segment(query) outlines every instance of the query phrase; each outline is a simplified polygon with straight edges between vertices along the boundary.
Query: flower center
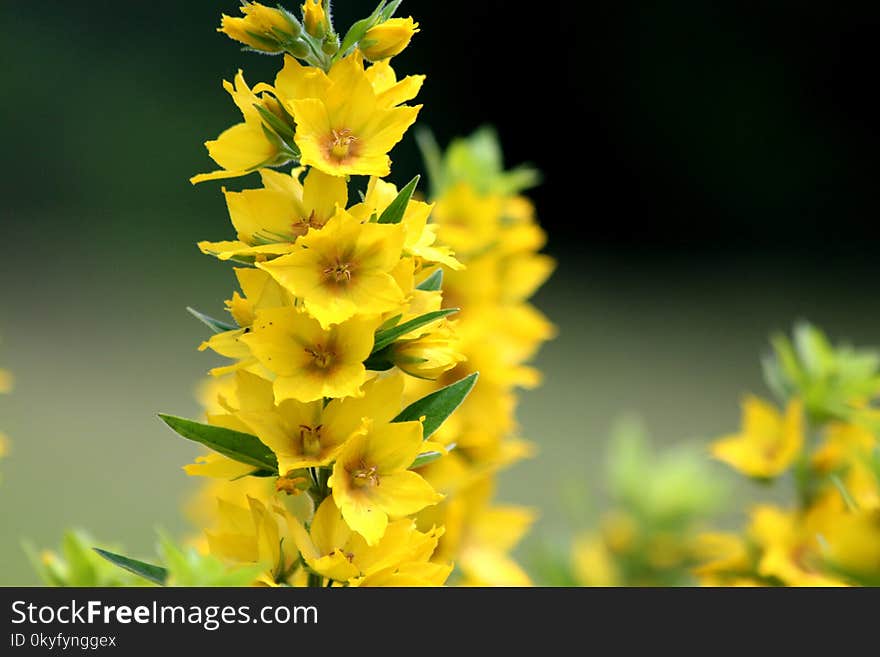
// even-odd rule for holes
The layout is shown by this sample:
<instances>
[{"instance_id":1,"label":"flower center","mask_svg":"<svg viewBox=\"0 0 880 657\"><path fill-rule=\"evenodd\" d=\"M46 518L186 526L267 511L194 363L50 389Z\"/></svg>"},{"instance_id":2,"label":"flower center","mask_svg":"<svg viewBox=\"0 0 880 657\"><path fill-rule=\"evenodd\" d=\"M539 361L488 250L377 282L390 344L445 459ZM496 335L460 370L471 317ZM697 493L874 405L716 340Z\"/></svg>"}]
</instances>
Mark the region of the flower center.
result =
<instances>
[{"instance_id":1,"label":"flower center","mask_svg":"<svg viewBox=\"0 0 880 657\"><path fill-rule=\"evenodd\" d=\"M313 364L320 369L327 369L331 364L335 354L331 351L327 349L322 345L318 344L304 350L313 358Z\"/></svg>"},{"instance_id":2,"label":"flower center","mask_svg":"<svg viewBox=\"0 0 880 657\"><path fill-rule=\"evenodd\" d=\"M332 129L328 142L328 149L330 157L340 162L345 161L355 153L351 152L355 149L358 138L352 134L351 130L347 128L343 128L338 130Z\"/></svg>"},{"instance_id":3,"label":"flower center","mask_svg":"<svg viewBox=\"0 0 880 657\"><path fill-rule=\"evenodd\" d=\"M358 488L373 487L378 486L380 482L377 465L367 467L362 461L357 469L350 471L351 479L353 485Z\"/></svg>"},{"instance_id":4,"label":"flower center","mask_svg":"<svg viewBox=\"0 0 880 657\"><path fill-rule=\"evenodd\" d=\"M351 263L344 263L337 261L324 269L323 273L325 278L337 284L345 284L351 281L353 267Z\"/></svg>"},{"instance_id":5,"label":"flower center","mask_svg":"<svg viewBox=\"0 0 880 657\"><path fill-rule=\"evenodd\" d=\"M322 424L315 427L300 424L299 428L303 454L307 456L314 457L320 453L321 449L321 436Z\"/></svg>"}]
</instances>

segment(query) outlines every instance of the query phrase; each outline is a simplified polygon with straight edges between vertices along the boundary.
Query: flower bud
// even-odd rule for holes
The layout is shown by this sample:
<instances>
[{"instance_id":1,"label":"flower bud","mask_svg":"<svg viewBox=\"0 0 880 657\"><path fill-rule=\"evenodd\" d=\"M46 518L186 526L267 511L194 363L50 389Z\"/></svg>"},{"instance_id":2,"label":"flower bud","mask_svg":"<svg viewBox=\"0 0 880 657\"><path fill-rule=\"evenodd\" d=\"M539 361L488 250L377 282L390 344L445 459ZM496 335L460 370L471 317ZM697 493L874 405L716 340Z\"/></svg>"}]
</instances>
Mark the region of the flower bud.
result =
<instances>
[{"instance_id":1,"label":"flower bud","mask_svg":"<svg viewBox=\"0 0 880 657\"><path fill-rule=\"evenodd\" d=\"M302 28L284 12L256 3L245 2L240 9L244 16L240 18L222 15L219 31L224 33L231 38L259 51L275 53L284 50L284 44L299 35Z\"/></svg>"},{"instance_id":2,"label":"flower bud","mask_svg":"<svg viewBox=\"0 0 880 657\"><path fill-rule=\"evenodd\" d=\"M328 55L334 55L338 52L340 45L339 37L334 32L325 36L322 45L322 51Z\"/></svg>"},{"instance_id":3,"label":"flower bud","mask_svg":"<svg viewBox=\"0 0 880 657\"><path fill-rule=\"evenodd\" d=\"M465 360L464 356L457 351L457 338L448 323L441 323L438 327L426 334L417 338L395 342L390 349L390 360L408 375L423 379L435 379Z\"/></svg>"},{"instance_id":4,"label":"flower bud","mask_svg":"<svg viewBox=\"0 0 880 657\"><path fill-rule=\"evenodd\" d=\"M302 7L303 21L308 34L316 38L322 38L327 32L327 20L321 0L306 0Z\"/></svg>"},{"instance_id":5,"label":"flower bud","mask_svg":"<svg viewBox=\"0 0 880 657\"><path fill-rule=\"evenodd\" d=\"M371 61L379 61L397 55L406 48L412 37L418 31L418 23L414 23L413 18L393 18L386 21L369 29L359 43L364 57Z\"/></svg>"}]
</instances>

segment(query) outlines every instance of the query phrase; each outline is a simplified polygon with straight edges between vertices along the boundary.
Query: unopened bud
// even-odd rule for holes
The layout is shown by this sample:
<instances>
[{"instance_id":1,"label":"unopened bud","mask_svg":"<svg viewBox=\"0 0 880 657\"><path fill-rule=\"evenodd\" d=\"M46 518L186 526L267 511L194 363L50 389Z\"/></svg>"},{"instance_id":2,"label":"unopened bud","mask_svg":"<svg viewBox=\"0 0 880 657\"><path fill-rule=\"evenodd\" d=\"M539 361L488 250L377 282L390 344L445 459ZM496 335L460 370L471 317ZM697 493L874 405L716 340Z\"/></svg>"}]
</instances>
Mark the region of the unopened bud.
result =
<instances>
[{"instance_id":1,"label":"unopened bud","mask_svg":"<svg viewBox=\"0 0 880 657\"><path fill-rule=\"evenodd\" d=\"M240 9L244 16L240 18L223 15L221 19L221 27L217 29L231 38L259 51L274 53L284 50L284 42L294 38L301 33L301 27L290 15L285 12L256 3L245 2Z\"/></svg>"},{"instance_id":2,"label":"unopened bud","mask_svg":"<svg viewBox=\"0 0 880 657\"><path fill-rule=\"evenodd\" d=\"M338 52L340 45L339 37L334 32L324 37L322 44L322 51L328 55L334 55Z\"/></svg>"},{"instance_id":3,"label":"unopened bud","mask_svg":"<svg viewBox=\"0 0 880 657\"><path fill-rule=\"evenodd\" d=\"M371 61L379 61L397 55L406 48L414 34L419 31L418 26L411 17L406 18L393 18L386 21L369 29L361 40L360 45L364 57Z\"/></svg>"},{"instance_id":4,"label":"unopened bud","mask_svg":"<svg viewBox=\"0 0 880 657\"><path fill-rule=\"evenodd\" d=\"M306 0L302 7L303 21L305 28L309 35L319 39L324 37L328 29L327 18L321 0Z\"/></svg>"}]
</instances>

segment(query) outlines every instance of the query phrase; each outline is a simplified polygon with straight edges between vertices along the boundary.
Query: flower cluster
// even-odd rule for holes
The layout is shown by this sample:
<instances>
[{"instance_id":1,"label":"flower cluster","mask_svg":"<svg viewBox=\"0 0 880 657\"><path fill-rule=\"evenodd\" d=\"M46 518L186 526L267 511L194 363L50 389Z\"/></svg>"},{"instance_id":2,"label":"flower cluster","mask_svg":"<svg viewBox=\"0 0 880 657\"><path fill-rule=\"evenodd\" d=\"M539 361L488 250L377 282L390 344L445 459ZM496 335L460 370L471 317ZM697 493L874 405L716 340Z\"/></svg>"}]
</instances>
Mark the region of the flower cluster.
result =
<instances>
[{"instance_id":1,"label":"flower cluster","mask_svg":"<svg viewBox=\"0 0 880 657\"><path fill-rule=\"evenodd\" d=\"M547 240L536 220L532 203L518 192L536 182L537 174L527 167L504 172L501 150L493 130L484 127L468 138L455 140L442 157L428 132L418 134L430 176L435 207L432 219L439 241L452 247L465 269L442 263L444 306L460 308L455 325L463 360L432 382L423 368L437 359L431 358L425 365L401 363L400 367L417 375L406 380L406 396L412 400L479 370L480 378L473 391L454 415L433 438L448 449L454 447L445 458L423 468L423 477L446 496L444 501L423 511L418 518L425 530L436 523L447 528L437 551L441 558L454 559L461 571L461 583L492 586L530 584L527 574L508 554L533 523L535 512L528 508L493 503L496 473L532 453L532 446L520 437L515 416L517 389L537 386L541 373L526 364L556 329L528 300L554 270L554 260L538 252ZM417 342L399 347L397 362L420 346Z\"/></svg>"},{"instance_id":2,"label":"flower cluster","mask_svg":"<svg viewBox=\"0 0 880 657\"><path fill-rule=\"evenodd\" d=\"M528 580L506 553L528 527L531 511L490 505L493 472L529 452L524 442L513 439L514 386L537 384L537 373L523 364L553 329L525 300L552 270L552 262L534 253L545 241L528 202L511 187L487 189L433 179L436 198L432 204L417 198L418 176L400 189L383 178L391 172L390 151L414 122L421 106L412 105L425 76L398 77L388 60L406 47L418 27L412 20L391 17L400 2L383 3L339 38L326 3L306 0L299 17L284 9L244 2L241 18L224 16L219 30L255 50L284 56L275 81L249 87L241 71L224 85L244 119L205 145L219 169L193 177L192 183L259 175L260 187L223 191L235 234L233 239L200 242L201 252L233 264L239 288L225 303L233 322L190 311L215 333L200 346L225 358L201 391L207 423L162 415L175 432L212 449L185 468L189 474L209 478L191 504L191 514L207 532L194 542L197 550L249 574L257 585L359 586L442 585L458 562L468 582L515 584ZM517 177L500 170L498 182Z\"/></svg>"},{"instance_id":3,"label":"flower cluster","mask_svg":"<svg viewBox=\"0 0 880 657\"><path fill-rule=\"evenodd\" d=\"M678 444L659 450L652 449L642 425L634 420L625 418L616 424L611 436L604 465L605 489L601 492L609 499L599 518L589 517L582 520L589 496L582 482L572 483L566 496L570 503L569 513L573 525L588 525L588 529L579 532L570 545L546 542L535 565L543 581L550 585L573 586L678 586L694 584L692 570L701 557L700 533L710 519L719 509L728 492L726 483L718 477L714 466L695 444Z\"/></svg>"},{"instance_id":4,"label":"flower cluster","mask_svg":"<svg viewBox=\"0 0 880 657\"><path fill-rule=\"evenodd\" d=\"M774 339L774 353L764 361L765 379L782 406L751 396L742 401L742 430L713 443L713 454L739 472L766 485L787 479L796 495L797 503L789 507L767 502L750 509L748 526L743 534L715 533L702 536L705 563L696 571L704 583L726 585L780 585L795 586L880 585L880 412L870 405L880 396L880 353L833 346L819 330L807 324L796 325L792 341L782 335Z\"/></svg>"}]
</instances>

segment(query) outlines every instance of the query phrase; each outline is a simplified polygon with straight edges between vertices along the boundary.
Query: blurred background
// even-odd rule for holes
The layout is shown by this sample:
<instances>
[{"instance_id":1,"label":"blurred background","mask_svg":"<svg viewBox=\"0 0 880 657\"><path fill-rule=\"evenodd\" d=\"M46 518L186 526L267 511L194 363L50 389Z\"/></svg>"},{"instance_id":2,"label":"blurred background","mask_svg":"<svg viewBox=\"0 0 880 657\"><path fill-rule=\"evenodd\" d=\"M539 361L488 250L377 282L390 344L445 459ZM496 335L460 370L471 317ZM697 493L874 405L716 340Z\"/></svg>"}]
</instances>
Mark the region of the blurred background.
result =
<instances>
[{"instance_id":1,"label":"blurred background","mask_svg":"<svg viewBox=\"0 0 880 657\"><path fill-rule=\"evenodd\" d=\"M598 3L574 17L568 8L520 11L508 2L469 2L459 11L445 3L408 0L400 12L421 21L422 31L395 65L403 73L427 72L420 124L431 127L442 144L489 121L497 126L510 165L529 161L545 172L545 183L532 193L560 268L535 301L561 329L537 361L546 374L544 387L522 395L523 433L540 445L540 456L503 475L501 499L538 506L542 519L520 553L527 556L537 541L569 534L564 488L571 485L595 493L608 428L621 413L638 412L659 444L707 440L738 426L738 400L747 389L763 393L759 363L769 333L806 317L838 339L880 345L880 314L876 312L880 228L875 166L880 139L875 85L880 9L830 3L774 3L758 7L742 2ZM229 268L197 252L195 241L232 235L219 185L189 186L188 176L214 168L201 144L240 118L220 84L241 66L249 83L272 80L280 60L242 52L216 31L220 12L235 13L237 2L185 3L158 0L148 3L18 3L4 11L0 58L6 62L0 111L2 218L0 366L15 372L16 389L0 401L0 427L13 439L12 454L0 463L0 584L35 584L19 541L54 547L66 526L84 527L133 554L152 555L156 526L181 534L188 529L179 505L194 485L179 468L198 452L160 424L156 411L196 417L194 386L215 361L195 349L206 332L184 309L189 304L218 317L234 285ZM394 152L396 182L406 182L421 166L411 133ZM346 26L372 9L371 1L337 0L336 24Z\"/></svg>"}]
</instances>

